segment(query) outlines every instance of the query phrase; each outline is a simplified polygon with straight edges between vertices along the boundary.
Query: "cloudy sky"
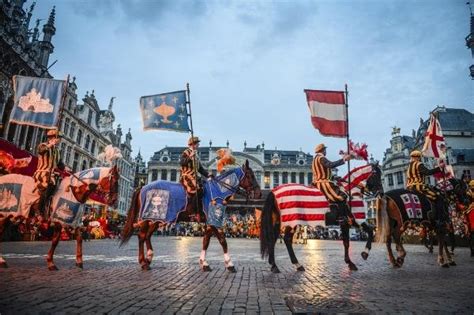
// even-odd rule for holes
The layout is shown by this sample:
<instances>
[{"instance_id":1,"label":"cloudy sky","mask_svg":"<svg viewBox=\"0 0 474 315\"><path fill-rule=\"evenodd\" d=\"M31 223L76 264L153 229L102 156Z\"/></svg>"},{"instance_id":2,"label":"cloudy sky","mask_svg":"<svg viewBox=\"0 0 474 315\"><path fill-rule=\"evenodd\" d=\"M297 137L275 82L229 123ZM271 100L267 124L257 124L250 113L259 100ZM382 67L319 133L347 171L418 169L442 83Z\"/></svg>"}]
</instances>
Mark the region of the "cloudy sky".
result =
<instances>
[{"instance_id":1,"label":"cloudy sky","mask_svg":"<svg viewBox=\"0 0 474 315\"><path fill-rule=\"evenodd\" d=\"M106 108L111 97L115 96L116 123L121 123L123 130L132 130L134 155L140 150L146 159L163 146L184 146L189 135L164 131L143 131L139 107L140 96L185 89L186 83L190 82L194 129L205 145L223 146L229 140L231 149L242 150L244 141L253 147L264 142L266 149L301 150L312 153L315 145L323 141L329 146L328 156L335 159L339 150L345 147L345 140L323 137L312 127L303 89L343 90L348 83L350 127L351 138L356 142L366 142L375 158L381 159L389 143L392 126L401 127L402 134L411 135L411 130L418 127L420 117L428 118L428 112L438 105L474 110L473 81L469 79L468 68L473 61L464 39L469 32L469 11L465 0L415 1L362 0L356 1L219 1L84 0L76 1L40 0L36 6L33 18L47 18L52 6L56 5L56 34L53 38L55 50L49 61L59 60L50 70L54 77L76 76L79 97L94 89L101 108Z\"/></svg>"}]
</instances>

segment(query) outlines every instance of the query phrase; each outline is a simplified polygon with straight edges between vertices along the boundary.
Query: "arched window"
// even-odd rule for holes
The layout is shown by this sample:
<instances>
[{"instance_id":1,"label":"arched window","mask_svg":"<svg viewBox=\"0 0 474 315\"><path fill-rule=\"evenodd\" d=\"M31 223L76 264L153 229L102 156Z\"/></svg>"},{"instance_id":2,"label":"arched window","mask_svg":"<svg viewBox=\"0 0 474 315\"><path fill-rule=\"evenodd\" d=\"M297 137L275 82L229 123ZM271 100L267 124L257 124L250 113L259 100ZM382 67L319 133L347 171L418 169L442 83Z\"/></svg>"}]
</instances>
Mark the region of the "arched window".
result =
<instances>
[{"instance_id":1,"label":"arched window","mask_svg":"<svg viewBox=\"0 0 474 315\"><path fill-rule=\"evenodd\" d=\"M83 160L81 170L85 170L87 167L87 161L85 160Z\"/></svg>"},{"instance_id":2,"label":"arched window","mask_svg":"<svg viewBox=\"0 0 474 315\"><path fill-rule=\"evenodd\" d=\"M80 146L82 142L82 131L83 130L79 129L78 130L76 141L76 144Z\"/></svg>"},{"instance_id":3,"label":"arched window","mask_svg":"<svg viewBox=\"0 0 474 315\"><path fill-rule=\"evenodd\" d=\"M94 154L95 154L96 145L96 141L94 139L92 142L91 149L91 153Z\"/></svg>"},{"instance_id":4,"label":"arched window","mask_svg":"<svg viewBox=\"0 0 474 315\"><path fill-rule=\"evenodd\" d=\"M90 135L87 135L85 138L85 144L84 146L87 151L89 149L90 141Z\"/></svg>"},{"instance_id":5,"label":"arched window","mask_svg":"<svg viewBox=\"0 0 474 315\"><path fill-rule=\"evenodd\" d=\"M70 118L66 118L64 122L64 126L63 130L65 135L68 135L69 134L70 122Z\"/></svg>"},{"instance_id":6,"label":"arched window","mask_svg":"<svg viewBox=\"0 0 474 315\"><path fill-rule=\"evenodd\" d=\"M69 136L72 139L74 139L75 128L76 124L77 123L73 122L72 121L70 129Z\"/></svg>"}]
</instances>

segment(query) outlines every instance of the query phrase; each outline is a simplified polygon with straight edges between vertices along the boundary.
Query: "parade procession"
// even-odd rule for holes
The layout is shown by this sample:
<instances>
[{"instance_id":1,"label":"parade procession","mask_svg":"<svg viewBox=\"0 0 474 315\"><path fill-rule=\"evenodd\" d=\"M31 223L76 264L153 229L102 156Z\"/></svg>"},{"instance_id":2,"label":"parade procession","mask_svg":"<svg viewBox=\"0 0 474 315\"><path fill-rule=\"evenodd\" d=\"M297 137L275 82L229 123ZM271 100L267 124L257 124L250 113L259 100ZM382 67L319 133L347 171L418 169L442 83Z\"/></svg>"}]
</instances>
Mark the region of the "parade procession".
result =
<instances>
[{"instance_id":1,"label":"parade procession","mask_svg":"<svg viewBox=\"0 0 474 315\"><path fill-rule=\"evenodd\" d=\"M0 295L0 314L110 313L195 314L349 314L403 313L474 314L474 85L474 5L469 2L345 1L114 1L0 0Z\"/></svg>"}]
</instances>

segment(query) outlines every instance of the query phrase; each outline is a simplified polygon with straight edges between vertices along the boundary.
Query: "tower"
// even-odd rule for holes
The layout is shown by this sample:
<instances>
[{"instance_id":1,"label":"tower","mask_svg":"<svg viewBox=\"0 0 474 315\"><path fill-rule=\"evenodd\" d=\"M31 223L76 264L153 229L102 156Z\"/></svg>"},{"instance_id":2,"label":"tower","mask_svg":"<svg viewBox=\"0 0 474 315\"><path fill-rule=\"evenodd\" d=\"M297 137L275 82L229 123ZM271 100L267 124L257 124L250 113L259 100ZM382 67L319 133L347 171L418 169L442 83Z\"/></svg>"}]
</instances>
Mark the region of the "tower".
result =
<instances>
[{"instance_id":1,"label":"tower","mask_svg":"<svg viewBox=\"0 0 474 315\"><path fill-rule=\"evenodd\" d=\"M48 67L48 63L50 55L53 51L54 47L51 42L52 37L55 33L56 29L54 25L55 19L55 7L54 5L47 22L43 27L43 36L42 41L39 42L39 52L40 50L39 61L40 65L46 69Z\"/></svg>"}]
</instances>

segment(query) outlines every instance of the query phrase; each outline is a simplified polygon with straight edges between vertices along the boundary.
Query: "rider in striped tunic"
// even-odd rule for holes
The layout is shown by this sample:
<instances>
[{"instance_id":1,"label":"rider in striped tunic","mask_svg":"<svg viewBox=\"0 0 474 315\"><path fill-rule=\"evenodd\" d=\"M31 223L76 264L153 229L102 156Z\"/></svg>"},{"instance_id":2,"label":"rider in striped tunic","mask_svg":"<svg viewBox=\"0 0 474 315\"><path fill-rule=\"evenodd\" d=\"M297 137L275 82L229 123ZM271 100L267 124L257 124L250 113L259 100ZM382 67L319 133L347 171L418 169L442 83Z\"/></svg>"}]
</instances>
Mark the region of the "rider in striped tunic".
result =
<instances>
[{"instance_id":1,"label":"rider in striped tunic","mask_svg":"<svg viewBox=\"0 0 474 315\"><path fill-rule=\"evenodd\" d=\"M199 138L194 136L189 138L188 143L188 147L183 152L180 159L181 171L180 182L185 188L187 196L187 203L186 210L187 214L194 213L198 216L201 205L202 188L197 177L197 173L209 178L209 173L202 165L196 153L199 146L200 140ZM196 203L198 202L199 208L196 209ZM195 201L197 197L198 201Z\"/></svg>"},{"instance_id":2,"label":"rider in striped tunic","mask_svg":"<svg viewBox=\"0 0 474 315\"><path fill-rule=\"evenodd\" d=\"M346 202L347 196L333 181L332 169L342 165L347 161L351 159L351 155L346 154L343 158L334 162L330 162L326 157L326 146L323 144L318 144L315 149L316 154L313 160L312 166L313 176L312 184L322 192L326 197L329 203L337 204L339 215L337 216L353 217L349 210Z\"/></svg>"},{"instance_id":3,"label":"rider in striped tunic","mask_svg":"<svg viewBox=\"0 0 474 315\"><path fill-rule=\"evenodd\" d=\"M43 211L49 200L53 195L58 183L59 177L56 171L57 169L64 170L65 166L60 159L60 154L57 145L60 141L60 135L58 129L52 129L47 132L47 141L39 144L38 147L38 165L33 177L35 181L36 188L40 195L40 211Z\"/></svg>"}]
</instances>

